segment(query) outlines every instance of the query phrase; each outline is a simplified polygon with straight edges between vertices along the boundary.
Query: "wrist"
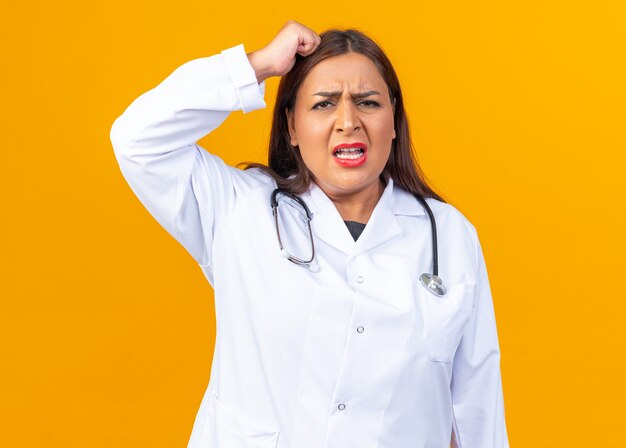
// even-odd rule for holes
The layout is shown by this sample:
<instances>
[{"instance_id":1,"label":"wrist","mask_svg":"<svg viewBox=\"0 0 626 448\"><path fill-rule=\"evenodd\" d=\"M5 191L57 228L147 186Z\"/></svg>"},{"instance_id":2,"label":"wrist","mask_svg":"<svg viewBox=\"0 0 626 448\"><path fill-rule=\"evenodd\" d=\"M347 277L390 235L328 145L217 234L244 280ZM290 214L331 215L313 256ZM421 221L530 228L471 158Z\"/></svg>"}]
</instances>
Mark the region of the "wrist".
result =
<instances>
[{"instance_id":1,"label":"wrist","mask_svg":"<svg viewBox=\"0 0 626 448\"><path fill-rule=\"evenodd\" d=\"M259 50L251 53L247 54L248 59L251 65L255 72L256 77L259 84L266 79L272 76L274 76L274 72L272 66L264 60L262 54L259 54Z\"/></svg>"}]
</instances>

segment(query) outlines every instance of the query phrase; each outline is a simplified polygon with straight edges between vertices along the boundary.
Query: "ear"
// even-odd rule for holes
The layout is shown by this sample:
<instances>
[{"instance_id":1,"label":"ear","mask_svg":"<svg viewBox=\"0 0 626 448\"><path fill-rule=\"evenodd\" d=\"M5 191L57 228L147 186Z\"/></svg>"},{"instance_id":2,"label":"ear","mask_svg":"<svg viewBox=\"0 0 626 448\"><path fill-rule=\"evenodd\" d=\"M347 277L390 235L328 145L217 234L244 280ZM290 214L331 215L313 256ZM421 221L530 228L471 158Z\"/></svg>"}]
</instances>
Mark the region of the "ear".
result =
<instances>
[{"instance_id":1,"label":"ear","mask_svg":"<svg viewBox=\"0 0 626 448\"><path fill-rule=\"evenodd\" d=\"M287 120L288 128L290 136L290 142L292 146L296 147L297 145L297 140L294 123L294 118L293 109L291 112L286 106L285 111L285 112Z\"/></svg>"}]
</instances>

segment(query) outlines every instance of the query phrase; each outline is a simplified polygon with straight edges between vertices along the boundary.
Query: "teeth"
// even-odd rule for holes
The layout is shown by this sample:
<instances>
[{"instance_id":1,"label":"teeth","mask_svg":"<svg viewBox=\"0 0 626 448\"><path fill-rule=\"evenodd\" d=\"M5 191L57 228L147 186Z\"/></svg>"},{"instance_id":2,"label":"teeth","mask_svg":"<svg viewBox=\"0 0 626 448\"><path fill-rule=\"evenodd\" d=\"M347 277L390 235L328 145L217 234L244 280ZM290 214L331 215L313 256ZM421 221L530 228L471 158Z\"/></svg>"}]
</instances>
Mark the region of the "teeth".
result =
<instances>
[{"instance_id":1,"label":"teeth","mask_svg":"<svg viewBox=\"0 0 626 448\"><path fill-rule=\"evenodd\" d=\"M338 158L343 159L357 159L361 157L363 153L359 152L355 152L349 153L338 152L335 156Z\"/></svg>"},{"instance_id":2,"label":"teeth","mask_svg":"<svg viewBox=\"0 0 626 448\"><path fill-rule=\"evenodd\" d=\"M343 159L358 159L364 154L364 150L360 147L354 147L352 148L343 148L336 151L335 157Z\"/></svg>"}]
</instances>

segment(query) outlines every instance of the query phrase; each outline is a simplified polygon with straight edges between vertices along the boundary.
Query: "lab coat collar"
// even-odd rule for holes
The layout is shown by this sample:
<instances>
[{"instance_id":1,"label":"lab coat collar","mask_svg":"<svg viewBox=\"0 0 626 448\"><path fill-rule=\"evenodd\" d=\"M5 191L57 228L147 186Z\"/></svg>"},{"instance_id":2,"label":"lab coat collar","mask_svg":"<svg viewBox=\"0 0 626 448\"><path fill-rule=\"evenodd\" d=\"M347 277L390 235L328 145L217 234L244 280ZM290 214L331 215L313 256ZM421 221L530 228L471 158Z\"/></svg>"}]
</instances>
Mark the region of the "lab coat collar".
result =
<instances>
[{"instance_id":1,"label":"lab coat collar","mask_svg":"<svg viewBox=\"0 0 626 448\"><path fill-rule=\"evenodd\" d=\"M426 212L424 208L413 195L397 185L393 187L393 204L392 206L394 215L415 216L426 215ZM389 181L393 186L393 180L391 179Z\"/></svg>"},{"instance_id":2,"label":"lab coat collar","mask_svg":"<svg viewBox=\"0 0 626 448\"><path fill-rule=\"evenodd\" d=\"M396 215L411 216L425 215L425 211L420 203L409 193L394 184L393 179L389 178L386 186L363 232L356 242L354 241L334 204L315 182L311 182L308 190L302 195L302 199L306 202L313 216L312 223L312 230L315 235L337 249L349 255L355 255L367 251L403 233L397 221Z\"/></svg>"}]
</instances>

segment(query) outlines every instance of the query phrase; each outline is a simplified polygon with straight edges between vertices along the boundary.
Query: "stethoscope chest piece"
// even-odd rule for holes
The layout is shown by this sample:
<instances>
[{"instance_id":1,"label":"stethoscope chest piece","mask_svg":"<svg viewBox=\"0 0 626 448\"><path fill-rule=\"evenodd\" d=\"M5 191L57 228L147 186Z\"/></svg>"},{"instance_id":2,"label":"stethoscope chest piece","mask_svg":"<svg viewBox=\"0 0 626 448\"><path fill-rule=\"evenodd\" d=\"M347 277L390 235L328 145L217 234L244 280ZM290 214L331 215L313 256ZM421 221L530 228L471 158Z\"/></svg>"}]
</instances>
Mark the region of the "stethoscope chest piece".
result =
<instances>
[{"instance_id":1,"label":"stethoscope chest piece","mask_svg":"<svg viewBox=\"0 0 626 448\"><path fill-rule=\"evenodd\" d=\"M420 280L426 289L433 294L439 297L444 296L447 292L444 284L441 278L434 274L424 273L420 276Z\"/></svg>"}]
</instances>

